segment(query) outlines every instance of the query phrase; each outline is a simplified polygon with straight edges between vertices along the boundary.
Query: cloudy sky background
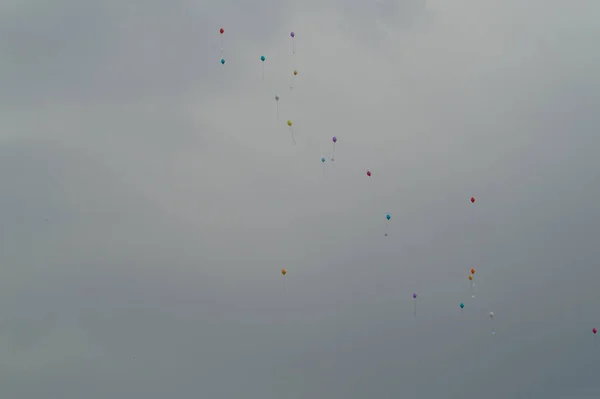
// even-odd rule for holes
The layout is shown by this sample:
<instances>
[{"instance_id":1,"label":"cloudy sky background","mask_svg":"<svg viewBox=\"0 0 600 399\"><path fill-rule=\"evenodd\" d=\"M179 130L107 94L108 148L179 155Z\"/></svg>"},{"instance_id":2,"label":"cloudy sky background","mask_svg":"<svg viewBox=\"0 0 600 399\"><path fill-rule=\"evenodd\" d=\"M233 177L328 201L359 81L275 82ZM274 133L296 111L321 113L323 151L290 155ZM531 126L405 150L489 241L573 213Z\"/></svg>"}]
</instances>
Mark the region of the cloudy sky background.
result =
<instances>
[{"instance_id":1,"label":"cloudy sky background","mask_svg":"<svg viewBox=\"0 0 600 399\"><path fill-rule=\"evenodd\" d=\"M593 0L483 0L440 0L170 1L4 0L0 5L0 392L2 398L249 398L598 398L600 388L597 376L600 343L590 330L600 326L600 246L600 171L598 127L600 123L600 4ZM336 161L321 167L320 156L331 157L331 136L337 135ZM471 299L467 273L475 266L476 298ZM226 66L221 66L219 28L223 26ZM285 120L292 119L297 145L293 145ZM392 214L388 237L384 237L386 211ZM296 55L292 57L291 29L296 32ZM418 292L416 319L413 315L412 292ZM286 293L279 270L287 267ZM493 337L487 312L495 312ZM280 95L280 119L276 114L275 93ZM267 57L263 82L260 55ZM294 67L299 73L290 91Z\"/></svg>"}]
</instances>

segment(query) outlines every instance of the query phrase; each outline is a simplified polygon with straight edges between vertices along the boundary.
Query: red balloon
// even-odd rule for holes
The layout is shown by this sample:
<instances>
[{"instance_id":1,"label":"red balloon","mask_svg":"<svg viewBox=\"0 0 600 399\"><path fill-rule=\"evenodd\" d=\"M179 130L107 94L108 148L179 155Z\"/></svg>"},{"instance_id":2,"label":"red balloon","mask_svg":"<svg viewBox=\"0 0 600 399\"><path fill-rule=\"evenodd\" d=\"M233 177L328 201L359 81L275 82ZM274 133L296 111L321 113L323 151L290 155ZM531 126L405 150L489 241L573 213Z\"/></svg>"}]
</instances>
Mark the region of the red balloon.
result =
<instances>
[{"instance_id":1,"label":"red balloon","mask_svg":"<svg viewBox=\"0 0 600 399\"><path fill-rule=\"evenodd\" d=\"M595 328L594 327L592 331L594 335L595 334L597 333L597 329Z\"/></svg>"},{"instance_id":2,"label":"red balloon","mask_svg":"<svg viewBox=\"0 0 600 399\"><path fill-rule=\"evenodd\" d=\"M470 201L471 199L471 203L475 203L475 198L473 197L471 197Z\"/></svg>"},{"instance_id":3,"label":"red balloon","mask_svg":"<svg viewBox=\"0 0 600 399\"><path fill-rule=\"evenodd\" d=\"M221 35L222 34L224 33L224 29L222 27L220 30Z\"/></svg>"},{"instance_id":4,"label":"red balloon","mask_svg":"<svg viewBox=\"0 0 600 399\"><path fill-rule=\"evenodd\" d=\"M370 178L371 174L371 171L368 170L366 173L368 177L369 176Z\"/></svg>"}]
</instances>

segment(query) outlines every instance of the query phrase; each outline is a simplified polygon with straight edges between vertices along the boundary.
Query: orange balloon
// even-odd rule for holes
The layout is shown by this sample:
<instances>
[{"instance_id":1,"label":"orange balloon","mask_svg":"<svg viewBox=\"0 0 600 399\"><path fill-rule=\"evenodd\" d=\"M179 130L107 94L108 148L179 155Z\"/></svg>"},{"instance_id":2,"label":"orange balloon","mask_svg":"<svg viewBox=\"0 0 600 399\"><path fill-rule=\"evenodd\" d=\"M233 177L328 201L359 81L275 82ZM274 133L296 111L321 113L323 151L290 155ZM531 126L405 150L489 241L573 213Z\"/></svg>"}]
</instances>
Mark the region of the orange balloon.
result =
<instances>
[{"instance_id":1,"label":"orange balloon","mask_svg":"<svg viewBox=\"0 0 600 399\"><path fill-rule=\"evenodd\" d=\"M473 278L473 275L469 275L468 278L470 280L474 279Z\"/></svg>"},{"instance_id":2,"label":"orange balloon","mask_svg":"<svg viewBox=\"0 0 600 399\"><path fill-rule=\"evenodd\" d=\"M281 270L281 273L284 277L287 273L287 270L285 268Z\"/></svg>"},{"instance_id":3,"label":"orange balloon","mask_svg":"<svg viewBox=\"0 0 600 399\"><path fill-rule=\"evenodd\" d=\"M475 274L475 270L473 267L470 271L473 276Z\"/></svg>"}]
</instances>

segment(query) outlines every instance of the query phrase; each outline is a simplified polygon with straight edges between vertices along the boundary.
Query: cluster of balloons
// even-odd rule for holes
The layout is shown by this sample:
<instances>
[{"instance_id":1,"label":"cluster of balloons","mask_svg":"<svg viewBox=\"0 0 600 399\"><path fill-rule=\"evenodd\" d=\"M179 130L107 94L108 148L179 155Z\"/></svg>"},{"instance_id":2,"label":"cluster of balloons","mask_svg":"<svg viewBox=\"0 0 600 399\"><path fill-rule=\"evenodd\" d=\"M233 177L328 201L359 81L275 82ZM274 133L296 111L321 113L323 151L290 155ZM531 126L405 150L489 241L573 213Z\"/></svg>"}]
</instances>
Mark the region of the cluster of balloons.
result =
<instances>
[{"instance_id":1,"label":"cluster of balloons","mask_svg":"<svg viewBox=\"0 0 600 399\"><path fill-rule=\"evenodd\" d=\"M468 277L471 288L471 294L472 298L475 298L475 288L474 277L476 272L475 268L471 268ZM220 61L223 66L225 64L223 40L225 31L222 27L219 31L221 38L221 57ZM330 158L331 162L335 162L335 156L336 144L338 141L338 136L332 136L332 153ZM296 144L294 133L292 120L287 120L287 125L289 128L293 144ZM384 235L386 238L388 235L389 223L391 219L391 213L385 213L386 225L386 229ZM292 42L292 55L296 55L296 50L295 33L292 31L290 35ZM274 98L276 102L277 112L277 118L279 121L279 105L280 97L277 93ZM260 59L262 63L262 76L264 81L264 65L266 60L266 56L262 55ZM414 305L414 314L416 318L416 302L417 294L413 292L412 296ZM493 327L494 312L489 312L489 317L492 323L492 334L496 334ZM298 71L294 68L290 89L293 89L294 77L298 75ZM281 271L284 282L284 290L285 288L285 278L287 271L284 267ZM321 160L324 169L327 158L322 155ZM366 173L367 177L371 177L372 173L370 169L366 169ZM459 304L461 311L465 308L464 301ZM475 197L471 197L470 202L474 205L476 201ZM595 336L597 333L597 329L593 327L592 331Z\"/></svg>"}]
</instances>

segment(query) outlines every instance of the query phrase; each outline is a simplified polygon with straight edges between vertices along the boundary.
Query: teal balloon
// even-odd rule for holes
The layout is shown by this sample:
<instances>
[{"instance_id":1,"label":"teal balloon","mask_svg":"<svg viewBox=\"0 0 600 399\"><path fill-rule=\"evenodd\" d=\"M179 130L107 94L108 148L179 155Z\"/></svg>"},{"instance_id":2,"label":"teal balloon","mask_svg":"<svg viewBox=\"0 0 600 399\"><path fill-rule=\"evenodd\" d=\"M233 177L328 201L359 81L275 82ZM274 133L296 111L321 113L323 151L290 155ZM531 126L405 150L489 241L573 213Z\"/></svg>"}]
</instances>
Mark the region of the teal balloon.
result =
<instances>
[{"instance_id":1,"label":"teal balloon","mask_svg":"<svg viewBox=\"0 0 600 399\"><path fill-rule=\"evenodd\" d=\"M465 305L463 304L465 303L460 303L460 308L463 309Z\"/></svg>"},{"instance_id":2,"label":"teal balloon","mask_svg":"<svg viewBox=\"0 0 600 399\"><path fill-rule=\"evenodd\" d=\"M221 64L223 64L224 66L225 62L225 59L223 59L225 58L221 59Z\"/></svg>"},{"instance_id":3,"label":"teal balloon","mask_svg":"<svg viewBox=\"0 0 600 399\"><path fill-rule=\"evenodd\" d=\"M321 158L322 163L325 163L326 162L326 158L324 157Z\"/></svg>"},{"instance_id":4,"label":"teal balloon","mask_svg":"<svg viewBox=\"0 0 600 399\"><path fill-rule=\"evenodd\" d=\"M390 213L386 214L386 219L389 220L391 219L391 215L389 214Z\"/></svg>"},{"instance_id":5,"label":"teal balloon","mask_svg":"<svg viewBox=\"0 0 600 399\"><path fill-rule=\"evenodd\" d=\"M260 60L261 58L261 62L262 60L263 62L267 59L266 58L265 56L261 56Z\"/></svg>"}]
</instances>

